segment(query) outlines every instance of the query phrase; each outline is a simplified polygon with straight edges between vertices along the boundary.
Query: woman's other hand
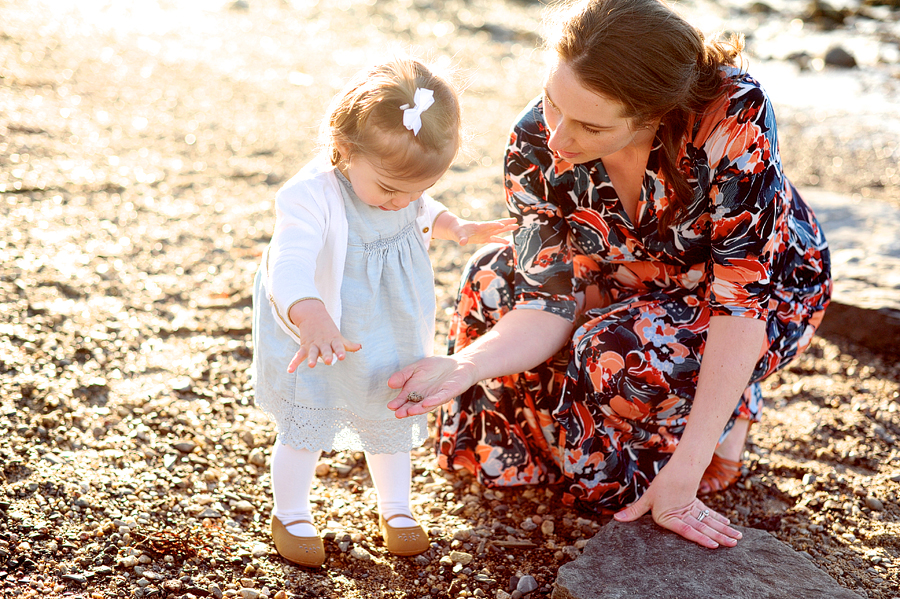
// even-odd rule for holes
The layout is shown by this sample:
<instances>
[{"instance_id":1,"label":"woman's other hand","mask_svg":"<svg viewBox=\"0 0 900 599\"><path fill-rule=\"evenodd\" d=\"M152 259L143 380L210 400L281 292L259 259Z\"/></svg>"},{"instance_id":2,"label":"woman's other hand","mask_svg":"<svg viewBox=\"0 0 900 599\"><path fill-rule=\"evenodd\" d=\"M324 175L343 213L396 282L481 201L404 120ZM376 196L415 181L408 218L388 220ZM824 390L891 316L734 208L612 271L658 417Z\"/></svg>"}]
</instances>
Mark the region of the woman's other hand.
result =
<instances>
[{"instance_id":1,"label":"woman's other hand","mask_svg":"<svg viewBox=\"0 0 900 599\"><path fill-rule=\"evenodd\" d=\"M728 547L734 547L743 535L731 526L729 519L709 508L696 496L696 484L693 491L683 481L692 478L682 476L665 466L638 500L614 516L619 522L632 522L649 511L657 524L680 535L686 539L713 550L721 545Z\"/></svg>"}]
</instances>

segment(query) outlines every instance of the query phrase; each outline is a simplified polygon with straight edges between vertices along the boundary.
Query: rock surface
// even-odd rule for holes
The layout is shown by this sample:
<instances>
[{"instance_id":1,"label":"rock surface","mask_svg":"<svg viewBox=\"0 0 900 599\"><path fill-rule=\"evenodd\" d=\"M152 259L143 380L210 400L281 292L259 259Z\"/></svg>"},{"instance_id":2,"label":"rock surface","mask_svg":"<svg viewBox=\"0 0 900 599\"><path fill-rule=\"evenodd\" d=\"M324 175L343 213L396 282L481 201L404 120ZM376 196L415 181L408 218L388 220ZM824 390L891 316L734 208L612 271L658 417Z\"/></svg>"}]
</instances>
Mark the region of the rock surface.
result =
<instances>
[{"instance_id":1,"label":"rock surface","mask_svg":"<svg viewBox=\"0 0 900 599\"><path fill-rule=\"evenodd\" d=\"M841 587L807 558L776 539L766 531L738 527L745 536L736 547L711 551L684 540L674 534L663 534L648 516L627 525L612 521L587 543L583 555L560 568L552 599L618 599L658 597L673 599L788 599L820 597L832 599L859 599L860 595Z\"/></svg>"},{"instance_id":2,"label":"rock surface","mask_svg":"<svg viewBox=\"0 0 900 599\"><path fill-rule=\"evenodd\" d=\"M801 194L814 210L824 231L831 250L834 285L833 299L819 332L824 335L837 334L889 355L900 355L900 237L896 234L900 226L900 208L889 202L873 200L855 200L844 195L809 188L801 189Z\"/></svg>"}]
</instances>

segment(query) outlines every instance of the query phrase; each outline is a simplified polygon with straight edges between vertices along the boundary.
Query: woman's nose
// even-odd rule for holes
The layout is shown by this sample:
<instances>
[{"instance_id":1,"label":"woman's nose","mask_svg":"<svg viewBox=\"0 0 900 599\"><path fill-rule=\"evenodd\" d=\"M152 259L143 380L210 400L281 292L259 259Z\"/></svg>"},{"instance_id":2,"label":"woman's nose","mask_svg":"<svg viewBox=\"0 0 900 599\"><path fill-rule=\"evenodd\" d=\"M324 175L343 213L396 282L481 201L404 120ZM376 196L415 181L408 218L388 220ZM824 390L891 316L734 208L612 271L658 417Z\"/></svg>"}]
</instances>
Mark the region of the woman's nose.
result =
<instances>
[{"instance_id":1,"label":"woman's nose","mask_svg":"<svg viewBox=\"0 0 900 599\"><path fill-rule=\"evenodd\" d=\"M571 141L571 137L568 135L567 130L562 121L556 123L555 128L552 128L550 136L548 140L548 147L553 151L565 150Z\"/></svg>"}]
</instances>

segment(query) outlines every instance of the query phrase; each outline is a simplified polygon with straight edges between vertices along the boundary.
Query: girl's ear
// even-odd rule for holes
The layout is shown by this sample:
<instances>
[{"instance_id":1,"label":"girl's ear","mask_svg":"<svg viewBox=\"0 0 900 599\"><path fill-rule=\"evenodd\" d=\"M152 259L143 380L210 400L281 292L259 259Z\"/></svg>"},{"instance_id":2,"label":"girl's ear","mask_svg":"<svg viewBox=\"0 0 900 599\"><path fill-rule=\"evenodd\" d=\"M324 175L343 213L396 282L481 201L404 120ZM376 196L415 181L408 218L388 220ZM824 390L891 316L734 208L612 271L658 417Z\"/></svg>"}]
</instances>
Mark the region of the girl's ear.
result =
<instances>
[{"instance_id":1,"label":"girl's ear","mask_svg":"<svg viewBox=\"0 0 900 599\"><path fill-rule=\"evenodd\" d=\"M346 143L336 141L335 146L340 156L341 161L345 163L349 163L352 154L350 145Z\"/></svg>"}]
</instances>

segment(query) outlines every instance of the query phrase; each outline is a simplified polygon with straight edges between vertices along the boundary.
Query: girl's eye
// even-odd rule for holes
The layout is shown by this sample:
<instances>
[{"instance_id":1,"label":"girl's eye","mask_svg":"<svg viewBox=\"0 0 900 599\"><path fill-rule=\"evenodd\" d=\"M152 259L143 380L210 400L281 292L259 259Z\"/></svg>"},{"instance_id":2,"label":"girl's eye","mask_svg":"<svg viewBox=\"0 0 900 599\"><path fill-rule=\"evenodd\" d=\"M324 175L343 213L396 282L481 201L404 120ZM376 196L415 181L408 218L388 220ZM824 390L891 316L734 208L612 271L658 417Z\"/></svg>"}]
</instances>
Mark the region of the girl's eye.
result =
<instances>
[{"instance_id":1,"label":"girl's eye","mask_svg":"<svg viewBox=\"0 0 900 599\"><path fill-rule=\"evenodd\" d=\"M386 188L381 188L382 193L386 195L394 195L396 192L392 190L384 189Z\"/></svg>"},{"instance_id":2,"label":"girl's eye","mask_svg":"<svg viewBox=\"0 0 900 599\"><path fill-rule=\"evenodd\" d=\"M597 129L592 128L585 125L582 125L582 129L589 134L598 135L602 133L602 131Z\"/></svg>"}]
</instances>

